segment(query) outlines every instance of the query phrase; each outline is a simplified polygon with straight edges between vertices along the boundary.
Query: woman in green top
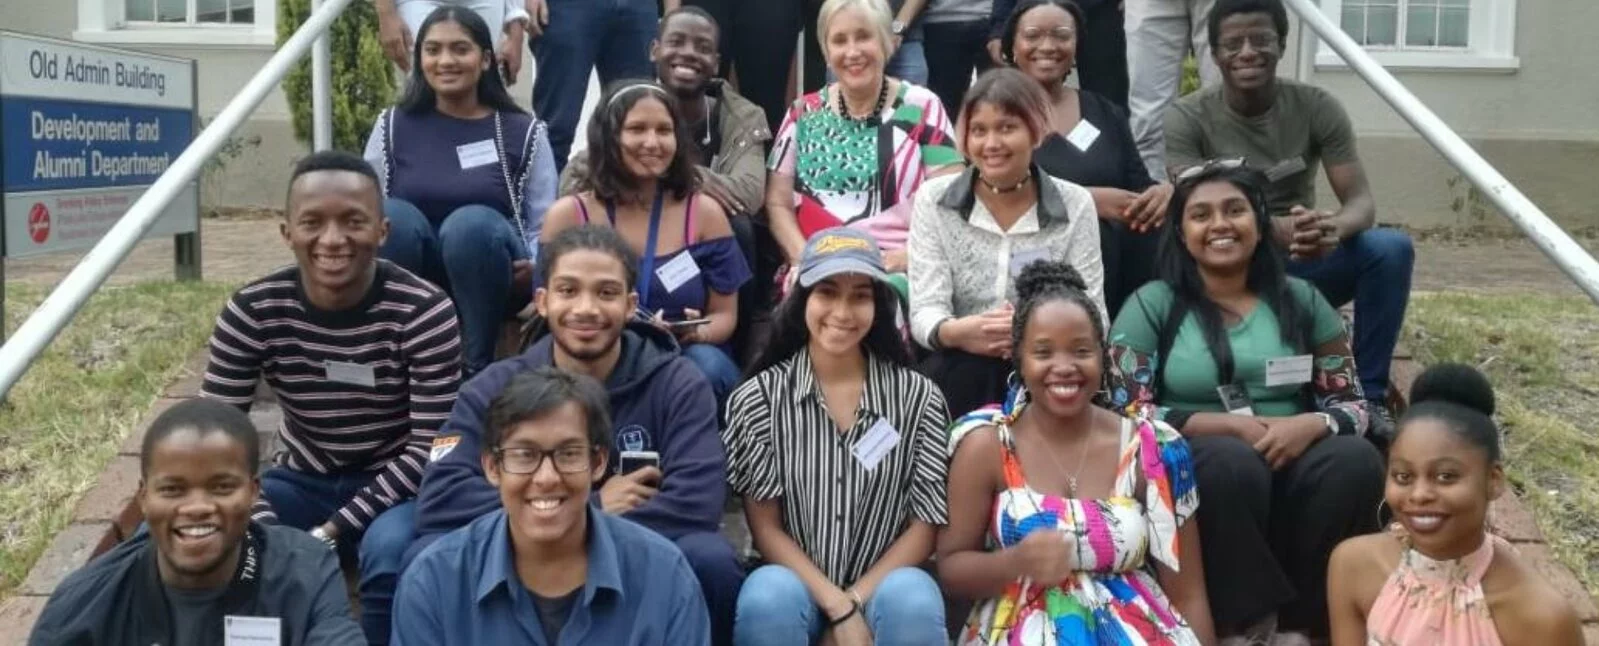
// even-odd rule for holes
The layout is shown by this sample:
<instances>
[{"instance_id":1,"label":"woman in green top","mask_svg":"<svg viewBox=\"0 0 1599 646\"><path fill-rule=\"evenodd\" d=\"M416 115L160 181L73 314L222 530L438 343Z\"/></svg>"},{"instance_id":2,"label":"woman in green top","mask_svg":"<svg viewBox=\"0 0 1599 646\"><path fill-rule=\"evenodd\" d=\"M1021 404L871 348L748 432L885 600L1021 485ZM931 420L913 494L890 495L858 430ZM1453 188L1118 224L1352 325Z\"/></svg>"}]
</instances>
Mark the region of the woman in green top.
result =
<instances>
[{"instance_id":1,"label":"woman in green top","mask_svg":"<svg viewBox=\"0 0 1599 646\"><path fill-rule=\"evenodd\" d=\"M1274 225L1265 208L1266 177L1235 160L1207 163L1179 177L1161 241L1156 280L1138 290L1120 312L1110 334L1116 382L1110 394L1113 404L1133 414L1165 421L1190 439L1199 489L1208 500L1228 502L1201 507L1198 516L1209 597L1218 634L1256 638L1280 629L1289 640L1327 637L1326 568L1331 550L1344 538L1377 530L1376 506L1383 492L1383 468L1378 450L1363 438L1368 421L1347 335L1339 315L1311 284L1285 274L1283 255L1267 234Z\"/></svg>"}]
</instances>

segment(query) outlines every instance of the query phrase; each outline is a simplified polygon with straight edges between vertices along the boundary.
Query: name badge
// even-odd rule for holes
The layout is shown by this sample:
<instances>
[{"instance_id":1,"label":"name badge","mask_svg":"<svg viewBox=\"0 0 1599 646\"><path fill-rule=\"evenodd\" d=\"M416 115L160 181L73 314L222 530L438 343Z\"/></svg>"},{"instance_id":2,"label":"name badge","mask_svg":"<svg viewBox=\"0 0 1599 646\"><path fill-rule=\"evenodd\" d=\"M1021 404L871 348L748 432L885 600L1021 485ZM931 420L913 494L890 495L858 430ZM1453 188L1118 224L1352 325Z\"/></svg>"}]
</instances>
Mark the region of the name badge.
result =
<instances>
[{"instance_id":1,"label":"name badge","mask_svg":"<svg viewBox=\"0 0 1599 646\"><path fill-rule=\"evenodd\" d=\"M881 461L898 443L900 439L900 435L894 427L884 419L879 418L868 430L864 436L852 447L852 454L867 472L874 471Z\"/></svg>"},{"instance_id":2,"label":"name badge","mask_svg":"<svg viewBox=\"0 0 1599 646\"><path fill-rule=\"evenodd\" d=\"M655 273L669 293L674 292L686 282L701 275L700 268L690 253L686 251L680 253L670 261L658 268Z\"/></svg>"},{"instance_id":3,"label":"name badge","mask_svg":"<svg viewBox=\"0 0 1599 646\"><path fill-rule=\"evenodd\" d=\"M1277 182L1297 174L1307 169L1307 166L1301 157L1296 156L1281 161L1264 172L1270 182Z\"/></svg>"},{"instance_id":4,"label":"name badge","mask_svg":"<svg viewBox=\"0 0 1599 646\"><path fill-rule=\"evenodd\" d=\"M1014 281L1025 267L1035 262L1049 260L1049 249L1030 249L1013 251L1010 259L1009 268L1010 278Z\"/></svg>"},{"instance_id":5,"label":"name badge","mask_svg":"<svg viewBox=\"0 0 1599 646\"><path fill-rule=\"evenodd\" d=\"M331 382L356 385L370 388L376 386L374 369L371 365L334 361L325 361L326 378Z\"/></svg>"},{"instance_id":6,"label":"name badge","mask_svg":"<svg viewBox=\"0 0 1599 646\"><path fill-rule=\"evenodd\" d=\"M1255 416L1252 407L1252 401L1244 387L1237 384L1230 384L1217 387L1217 392L1224 407L1229 413L1247 416Z\"/></svg>"},{"instance_id":7,"label":"name badge","mask_svg":"<svg viewBox=\"0 0 1599 646\"><path fill-rule=\"evenodd\" d=\"M1100 135L1102 131L1086 119L1081 119L1078 123L1066 137L1070 143L1081 151L1087 152Z\"/></svg>"},{"instance_id":8,"label":"name badge","mask_svg":"<svg viewBox=\"0 0 1599 646\"><path fill-rule=\"evenodd\" d=\"M460 436L441 436L435 438L432 443L430 453L430 462L438 462L455 449L460 440Z\"/></svg>"},{"instance_id":9,"label":"name badge","mask_svg":"<svg viewBox=\"0 0 1599 646\"><path fill-rule=\"evenodd\" d=\"M1266 366L1265 386L1270 387L1297 385L1308 383L1312 380L1313 368L1313 355L1306 355L1267 359Z\"/></svg>"},{"instance_id":10,"label":"name badge","mask_svg":"<svg viewBox=\"0 0 1599 646\"><path fill-rule=\"evenodd\" d=\"M232 616L224 617L224 646L279 646L281 642L281 632L280 619L275 617Z\"/></svg>"},{"instance_id":11,"label":"name badge","mask_svg":"<svg viewBox=\"0 0 1599 646\"><path fill-rule=\"evenodd\" d=\"M499 157L497 149L493 140L483 140L476 142L457 146L456 150L461 170L465 170L499 162Z\"/></svg>"}]
</instances>

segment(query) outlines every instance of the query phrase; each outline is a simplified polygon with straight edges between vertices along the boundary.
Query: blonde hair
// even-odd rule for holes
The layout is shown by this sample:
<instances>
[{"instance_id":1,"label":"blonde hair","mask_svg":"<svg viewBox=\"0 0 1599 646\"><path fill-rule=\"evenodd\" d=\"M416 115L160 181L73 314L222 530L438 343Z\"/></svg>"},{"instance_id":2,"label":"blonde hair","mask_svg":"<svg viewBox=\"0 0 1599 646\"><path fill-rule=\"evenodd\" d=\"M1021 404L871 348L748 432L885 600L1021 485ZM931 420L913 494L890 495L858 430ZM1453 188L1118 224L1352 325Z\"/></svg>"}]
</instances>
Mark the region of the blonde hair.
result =
<instances>
[{"instance_id":1,"label":"blonde hair","mask_svg":"<svg viewBox=\"0 0 1599 646\"><path fill-rule=\"evenodd\" d=\"M860 10L876 33L883 52L883 63L885 67L892 54L892 22L894 18L889 7L884 0L825 0L819 10L817 26L817 38L825 56L829 48L828 37L830 23L839 12L849 8L854 8Z\"/></svg>"},{"instance_id":2,"label":"blonde hair","mask_svg":"<svg viewBox=\"0 0 1599 646\"><path fill-rule=\"evenodd\" d=\"M1000 67L985 72L979 76L963 97L956 124L956 146L963 154L967 154L966 141L969 131L971 114L979 104L988 104L1021 118L1031 132L1035 148L1050 132L1049 118L1052 107L1049 96L1036 80L1011 67Z\"/></svg>"}]
</instances>

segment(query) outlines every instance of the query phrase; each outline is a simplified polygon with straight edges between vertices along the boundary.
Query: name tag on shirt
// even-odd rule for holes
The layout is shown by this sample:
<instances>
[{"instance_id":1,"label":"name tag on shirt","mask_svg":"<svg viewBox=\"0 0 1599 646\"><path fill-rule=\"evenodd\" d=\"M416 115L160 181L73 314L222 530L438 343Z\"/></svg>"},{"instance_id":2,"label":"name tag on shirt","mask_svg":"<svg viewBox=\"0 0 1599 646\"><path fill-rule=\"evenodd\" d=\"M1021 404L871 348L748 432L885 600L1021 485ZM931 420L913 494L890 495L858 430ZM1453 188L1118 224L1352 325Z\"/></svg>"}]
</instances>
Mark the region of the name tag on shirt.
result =
<instances>
[{"instance_id":1,"label":"name tag on shirt","mask_svg":"<svg viewBox=\"0 0 1599 646\"><path fill-rule=\"evenodd\" d=\"M1264 172L1270 182L1277 182L1297 174L1307 169L1307 166L1301 157L1297 156L1281 161Z\"/></svg>"},{"instance_id":2,"label":"name tag on shirt","mask_svg":"<svg viewBox=\"0 0 1599 646\"><path fill-rule=\"evenodd\" d=\"M466 170L498 162L499 158L497 149L493 140L483 140L476 142L457 146L456 149L461 169Z\"/></svg>"},{"instance_id":3,"label":"name tag on shirt","mask_svg":"<svg viewBox=\"0 0 1599 646\"><path fill-rule=\"evenodd\" d=\"M1072 145L1085 153L1100 136L1101 130L1085 119L1081 119L1066 138Z\"/></svg>"},{"instance_id":4,"label":"name tag on shirt","mask_svg":"<svg viewBox=\"0 0 1599 646\"><path fill-rule=\"evenodd\" d=\"M880 418L867 430L865 435L852 447L852 453L863 468L870 472L875 470L882 460L898 443L900 439L900 435L894 427L884 419Z\"/></svg>"},{"instance_id":5,"label":"name tag on shirt","mask_svg":"<svg viewBox=\"0 0 1599 646\"><path fill-rule=\"evenodd\" d=\"M224 617L224 646L279 646L281 637L280 619L276 617L233 616Z\"/></svg>"},{"instance_id":6,"label":"name tag on shirt","mask_svg":"<svg viewBox=\"0 0 1599 646\"><path fill-rule=\"evenodd\" d=\"M1049 256L1049 249L1013 250L1010 260L1009 267L1009 272L1010 278L1014 281L1025 267L1035 262L1047 260Z\"/></svg>"},{"instance_id":7,"label":"name tag on shirt","mask_svg":"<svg viewBox=\"0 0 1599 646\"><path fill-rule=\"evenodd\" d=\"M670 261L658 268L655 272L668 292L674 292L686 282L701 275L700 269L691 254L685 251L677 255Z\"/></svg>"},{"instance_id":8,"label":"name tag on shirt","mask_svg":"<svg viewBox=\"0 0 1599 646\"><path fill-rule=\"evenodd\" d=\"M1305 384L1311 381L1313 370L1313 355L1306 355L1267 359L1266 367L1265 386L1274 387Z\"/></svg>"},{"instance_id":9,"label":"name tag on shirt","mask_svg":"<svg viewBox=\"0 0 1599 646\"><path fill-rule=\"evenodd\" d=\"M376 386L374 369L371 365L334 361L325 361L326 376L329 381L340 383L362 386L370 388Z\"/></svg>"}]
</instances>

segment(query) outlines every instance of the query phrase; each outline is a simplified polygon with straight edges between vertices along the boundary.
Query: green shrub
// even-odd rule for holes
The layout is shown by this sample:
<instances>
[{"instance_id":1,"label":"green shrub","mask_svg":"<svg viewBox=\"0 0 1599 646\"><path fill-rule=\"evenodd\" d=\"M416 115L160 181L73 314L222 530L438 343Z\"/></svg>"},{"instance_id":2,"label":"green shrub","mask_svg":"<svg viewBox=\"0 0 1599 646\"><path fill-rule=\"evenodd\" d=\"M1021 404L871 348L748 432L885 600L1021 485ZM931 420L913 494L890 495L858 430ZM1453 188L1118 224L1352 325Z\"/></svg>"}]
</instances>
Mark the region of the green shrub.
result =
<instances>
[{"instance_id":1,"label":"green shrub","mask_svg":"<svg viewBox=\"0 0 1599 646\"><path fill-rule=\"evenodd\" d=\"M372 3L362 0L353 0L334 24L330 32L333 144L335 148L360 153L363 149L373 124L379 113L393 102L396 86L393 68L384 56L379 42L376 11ZM312 135L311 109L312 105L310 59L307 54L286 77L282 85L292 116L292 125L296 138L303 142L310 142ZM310 14L310 0L278 0L277 40L280 47Z\"/></svg>"},{"instance_id":2,"label":"green shrub","mask_svg":"<svg viewBox=\"0 0 1599 646\"><path fill-rule=\"evenodd\" d=\"M1194 57L1190 56L1185 58L1182 67L1182 72L1180 84L1180 96L1185 96L1200 89L1200 81L1197 62Z\"/></svg>"}]
</instances>

